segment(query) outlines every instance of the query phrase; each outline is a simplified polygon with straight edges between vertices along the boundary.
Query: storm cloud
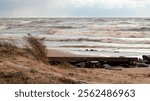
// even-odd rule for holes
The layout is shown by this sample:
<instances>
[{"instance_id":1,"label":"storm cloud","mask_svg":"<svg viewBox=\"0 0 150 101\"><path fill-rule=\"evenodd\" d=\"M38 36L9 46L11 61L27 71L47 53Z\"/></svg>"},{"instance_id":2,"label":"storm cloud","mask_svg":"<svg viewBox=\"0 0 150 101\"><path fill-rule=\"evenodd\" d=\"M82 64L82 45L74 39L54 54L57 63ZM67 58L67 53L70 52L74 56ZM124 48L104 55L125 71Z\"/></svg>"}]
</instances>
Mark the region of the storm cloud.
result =
<instances>
[{"instance_id":1,"label":"storm cloud","mask_svg":"<svg viewBox=\"0 0 150 101\"><path fill-rule=\"evenodd\" d=\"M61 2L57 2L54 0L0 0L0 16L52 16L50 15L61 16L66 15L65 11L66 11L64 7L62 5L61 7Z\"/></svg>"}]
</instances>

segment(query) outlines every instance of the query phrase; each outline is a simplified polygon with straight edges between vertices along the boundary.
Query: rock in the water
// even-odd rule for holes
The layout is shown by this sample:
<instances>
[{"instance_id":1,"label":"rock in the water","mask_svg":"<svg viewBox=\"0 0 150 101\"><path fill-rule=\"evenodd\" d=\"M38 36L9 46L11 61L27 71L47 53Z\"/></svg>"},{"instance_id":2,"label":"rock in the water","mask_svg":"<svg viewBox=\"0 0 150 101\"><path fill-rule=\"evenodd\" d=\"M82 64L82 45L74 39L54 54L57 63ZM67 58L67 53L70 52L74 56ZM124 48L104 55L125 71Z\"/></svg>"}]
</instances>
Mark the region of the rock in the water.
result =
<instances>
[{"instance_id":1,"label":"rock in the water","mask_svg":"<svg viewBox=\"0 0 150 101\"><path fill-rule=\"evenodd\" d=\"M87 51L88 51L88 49L84 50Z\"/></svg>"},{"instance_id":2,"label":"rock in the water","mask_svg":"<svg viewBox=\"0 0 150 101\"><path fill-rule=\"evenodd\" d=\"M84 51L96 51L98 50L91 49L87 49Z\"/></svg>"},{"instance_id":3,"label":"rock in the water","mask_svg":"<svg viewBox=\"0 0 150 101\"><path fill-rule=\"evenodd\" d=\"M90 49L90 51L96 51L98 50Z\"/></svg>"},{"instance_id":4,"label":"rock in the water","mask_svg":"<svg viewBox=\"0 0 150 101\"><path fill-rule=\"evenodd\" d=\"M150 55L143 55L142 58L143 56L143 60L145 60L149 62L150 62Z\"/></svg>"},{"instance_id":5,"label":"rock in the water","mask_svg":"<svg viewBox=\"0 0 150 101\"><path fill-rule=\"evenodd\" d=\"M149 65L144 63L136 63L134 64L138 67L149 67Z\"/></svg>"}]
</instances>

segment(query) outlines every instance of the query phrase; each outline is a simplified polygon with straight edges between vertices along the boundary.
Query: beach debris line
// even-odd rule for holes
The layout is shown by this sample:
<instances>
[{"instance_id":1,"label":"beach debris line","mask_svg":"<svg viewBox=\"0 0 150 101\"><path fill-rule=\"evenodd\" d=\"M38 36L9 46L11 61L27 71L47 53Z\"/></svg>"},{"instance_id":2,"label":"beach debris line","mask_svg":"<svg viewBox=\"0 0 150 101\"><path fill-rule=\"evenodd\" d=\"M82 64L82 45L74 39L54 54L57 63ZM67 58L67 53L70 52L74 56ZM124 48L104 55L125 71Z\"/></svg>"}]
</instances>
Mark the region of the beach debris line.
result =
<instances>
[{"instance_id":1,"label":"beach debris line","mask_svg":"<svg viewBox=\"0 0 150 101\"><path fill-rule=\"evenodd\" d=\"M53 64L53 63L57 63L58 64L64 62L70 63L70 64L75 66L78 67L97 68L113 68L113 66L119 66L123 67L127 68L125 67L130 67L135 65L134 63L138 62L138 58L134 57L88 57L84 56L86 57L80 56L82 57L47 57L49 58L49 62Z\"/></svg>"},{"instance_id":2,"label":"beach debris line","mask_svg":"<svg viewBox=\"0 0 150 101\"><path fill-rule=\"evenodd\" d=\"M140 58L140 59L136 57L122 57L124 56L116 57L91 57L87 56L86 58L86 56L76 57L48 57L50 63L55 63L59 64L63 62L63 63L66 62L76 67L92 68L102 68L112 70L112 67L114 70L118 70L118 68L116 69L114 69L114 67L118 67L127 68L140 67L138 68L145 67L150 67L150 55L143 55L143 59Z\"/></svg>"}]
</instances>

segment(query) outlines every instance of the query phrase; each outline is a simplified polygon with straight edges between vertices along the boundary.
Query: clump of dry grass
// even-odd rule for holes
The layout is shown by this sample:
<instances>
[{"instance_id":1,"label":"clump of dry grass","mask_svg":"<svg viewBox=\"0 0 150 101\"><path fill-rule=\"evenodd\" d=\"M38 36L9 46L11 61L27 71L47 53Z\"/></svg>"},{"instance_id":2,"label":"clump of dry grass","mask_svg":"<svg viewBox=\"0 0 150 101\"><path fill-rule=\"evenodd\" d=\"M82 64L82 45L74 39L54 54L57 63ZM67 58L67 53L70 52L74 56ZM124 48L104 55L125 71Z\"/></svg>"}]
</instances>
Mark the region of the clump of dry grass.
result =
<instances>
[{"instance_id":1,"label":"clump of dry grass","mask_svg":"<svg viewBox=\"0 0 150 101\"><path fill-rule=\"evenodd\" d=\"M29 56L33 57L25 51L25 49L19 48L14 42L10 41L0 41L0 58L6 58L4 59L8 58L6 59L11 59L18 56L29 57L31 57Z\"/></svg>"},{"instance_id":2,"label":"clump of dry grass","mask_svg":"<svg viewBox=\"0 0 150 101\"><path fill-rule=\"evenodd\" d=\"M15 53L16 48L17 50L17 46L11 42L4 41L0 41L0 55L14 55Z\"/></svg>"},{"instance_id":3,"label":"clump of dry grass","mask_svg":"<svg viewBox=\"0 0 150 101\"><path fill-rule=\"evenodd\" d=\"M0 58L8 58L8 57L10 58L17 55L24 56L32 56L38 60L38 61L42 61L43 63L48 64L47 53L47 49L44 43L43 39L41 39L35 36L33 36L29 34L27 34L29 35L24 37L25 41L26 43L27 41L27 44L25 49L20 48L12 42L6 41L0 41ZM27 50L29 51L24 51Z\"/></svg>"},{"instance_id":4,"label":"clump of dry grass","mask_svg":"<svg viewBox=\"0 0 150 101\"><path fill-rule=\"evenodd\" d=\"M27 43L26 48L38 61L42 61L43 63L48 64L47 53L47 49L45 45L43 40L35 36L32 36L31 34L27 34L29 35L24 37L24 38Z\"/></svg>"}]
</instances>

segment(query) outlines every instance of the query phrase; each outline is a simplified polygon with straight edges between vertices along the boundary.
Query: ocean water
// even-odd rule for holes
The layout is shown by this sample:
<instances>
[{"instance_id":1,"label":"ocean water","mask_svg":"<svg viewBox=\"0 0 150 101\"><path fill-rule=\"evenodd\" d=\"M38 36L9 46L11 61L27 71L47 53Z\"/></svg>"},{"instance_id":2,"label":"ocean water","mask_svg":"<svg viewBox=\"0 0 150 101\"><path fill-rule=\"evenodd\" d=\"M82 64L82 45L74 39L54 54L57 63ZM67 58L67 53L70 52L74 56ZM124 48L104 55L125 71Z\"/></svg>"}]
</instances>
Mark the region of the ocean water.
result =
<instances>
[{"instance_id":1,"label":"ocean water","mask_svg":"<svg viewBox=\"0 0 150 101\"><path fill-rule=\"evenodd\" d=\"M78 54L96 56L133 56L140 57L143 55L149 55L150 53L150 18L0 18L0 40L12 40L18 43L18 45L21 39L29 33L38 36L42 38L43 37L45 38L45 42L49 50L50 49L57 49Z\"/></svg>"}]
</instances>

